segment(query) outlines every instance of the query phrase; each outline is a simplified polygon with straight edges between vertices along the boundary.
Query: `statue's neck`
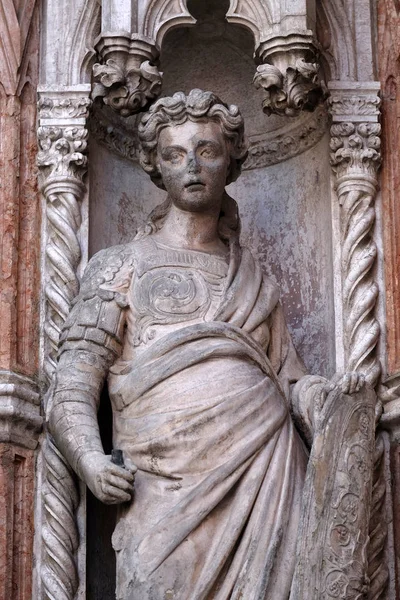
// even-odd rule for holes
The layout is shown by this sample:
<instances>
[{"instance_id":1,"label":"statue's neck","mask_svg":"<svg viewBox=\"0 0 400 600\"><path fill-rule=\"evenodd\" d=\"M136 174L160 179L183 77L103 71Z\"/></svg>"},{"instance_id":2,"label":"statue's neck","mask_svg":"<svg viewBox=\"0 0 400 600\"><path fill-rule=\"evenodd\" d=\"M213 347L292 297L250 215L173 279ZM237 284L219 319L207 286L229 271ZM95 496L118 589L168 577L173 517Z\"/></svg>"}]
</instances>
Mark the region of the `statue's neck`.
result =
<instances>
[{"instance_id":1,"label":"statue's neck","mask_svg":"<svg viewBox=\"0 0 400 600\"><path fill-rule=\"evenodd\" d=\"M189 249L210 252L220 252L226 250L226 247L220 238L218 232L219 211L214 210L201 212L192 212L181 210L172 204L161 228L154 236L160 241L170 245L184 249Z\"/></svg>"}]
</instances>

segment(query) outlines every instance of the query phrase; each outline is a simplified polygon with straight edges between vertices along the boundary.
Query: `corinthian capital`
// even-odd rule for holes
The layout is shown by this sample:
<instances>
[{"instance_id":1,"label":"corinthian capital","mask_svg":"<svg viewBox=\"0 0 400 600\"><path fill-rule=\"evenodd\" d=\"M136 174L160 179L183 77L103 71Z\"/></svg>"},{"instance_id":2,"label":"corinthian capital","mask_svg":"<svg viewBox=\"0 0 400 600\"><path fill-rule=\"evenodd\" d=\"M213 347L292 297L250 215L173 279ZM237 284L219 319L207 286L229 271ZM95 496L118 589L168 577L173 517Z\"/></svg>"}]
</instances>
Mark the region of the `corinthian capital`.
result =
<instances>
[{"instance_id":1,"label":"corinthian capital","mask_svg":"<svg viewBox=\"0 0 400 600\"><path fill-rule=\"evenodd\" d=\"M74 88L56 89L49 87L39 89L40 96L38 104L39 114L38 142L39 148L37 163L41 169L41 173L45 186L51 181L76 181L79 186L87 169L87 160L86 153L88 132L86 128L86 121L91 103L89 96L90 86L75 86Z\"/></svg>"},{"instance_id":2,"label":"corinthian capital","mask_svg":"<svg viewBox=\"0 0 400 600\"><path fill-rule=\"evenodd\" d=\"M82 127L45 127L38 128L38 139L40 150L37 157L38 166L43 168L46 180L54 178L75 178L81 181L86 171L87 165L87 158L85 154L87 147L87 142L88 130Z\"/></svg>"},{"instance_id":3,"label":"corinthian capital","mask_svg":"<svg viewBox=\"0 0 400 600\"><path fill-rule=\"evenodd\" d=\"M330 149L331 147L331 162L333 170L337 178L337 185L340 186L344 179L351 179L359 185L363 182L369 181L377 187L377 172L381 162L380 143L381 126L378 122L380 113L379 83L375 82L342 82L336 81L329 84L331 94L328 103L332 119Z\"/></svg>"},{"instance_id":4,"label":"corinthian capital","mask_svg":"<svg viewBox=\"0 0 400 600\"><path fill-rule=\"evenodd\" d=\"M381 146L380 135L381 127L379 123L373 123L367 122L361 123L344 122L333 124L331 128L331 139L330 143L331 153L331 164L334 171L339 179L348 175L365 175L375 179L381 161L380 146Z\"/></svg>"}]
</instances>

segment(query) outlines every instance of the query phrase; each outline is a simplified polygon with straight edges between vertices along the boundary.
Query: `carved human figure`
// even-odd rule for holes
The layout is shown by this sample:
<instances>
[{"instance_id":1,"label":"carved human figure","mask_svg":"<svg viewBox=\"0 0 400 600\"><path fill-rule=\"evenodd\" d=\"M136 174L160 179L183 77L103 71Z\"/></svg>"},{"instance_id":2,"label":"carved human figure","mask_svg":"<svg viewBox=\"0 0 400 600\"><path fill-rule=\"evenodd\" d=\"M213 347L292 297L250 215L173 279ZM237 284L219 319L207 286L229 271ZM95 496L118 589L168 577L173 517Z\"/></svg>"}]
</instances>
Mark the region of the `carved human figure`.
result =
<instances>
[{"instance_id":1,"label":"carved human figure","mask_svg":"<svg viewBox=\"0 0 400 600\"><path fill-rule=\"evenodd\" d=\"M277 285L267 278L249 250L239 244L240 220L236 203L225 191L225 186L236 179L247 153L242 118L237 106L227 106L211 93L194 90L187 97L182 93L157 101L143 117L139 128L142 166L157 185L168 192L167 200L153 211L148 222L131 243L103 250L91 259L61 337L50 424L56 442L75 470L100 501L121 504L113 542L117 557L117 596L118 600L288 599L295 565L295 551L307 457L305 446L292 421L291 406L309 435L318 403L308 400L321 394L302 396L306 374L286 328ZM103 451L96 417L100 393L107 378L113 413L113 445L124 452L125 468L112 463ZM351 393L362 387L362 377L351 373L340 380L343 391ZM318 377L319 391L327 389L327 382ZM300 380L300 384L291 398L290 385Z\"/></svg>"}]
</instances>

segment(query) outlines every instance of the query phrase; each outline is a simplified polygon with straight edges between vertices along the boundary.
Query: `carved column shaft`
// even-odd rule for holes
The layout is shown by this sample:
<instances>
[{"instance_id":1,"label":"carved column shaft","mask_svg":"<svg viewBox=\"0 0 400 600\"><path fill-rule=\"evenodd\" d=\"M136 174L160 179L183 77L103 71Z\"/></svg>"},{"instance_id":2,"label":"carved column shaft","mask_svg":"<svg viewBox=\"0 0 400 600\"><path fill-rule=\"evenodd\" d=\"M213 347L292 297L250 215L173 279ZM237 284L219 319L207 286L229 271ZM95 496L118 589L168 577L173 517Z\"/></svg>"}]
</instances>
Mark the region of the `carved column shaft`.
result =
<instances>
[{"instance_id":1,"label":"carved column shaft","mask_svg":"<svg viewBox=\"0 0 400 600\"><path fill-rule=\"evenodd\" d=\"M82 91L59 93L43 89L39 102L40 126L38 130L39 151L38 156L38 165L41 169L41 188L46 200L46 237L45 242L46 264L46 275L44 287L46 301L45 312L44 360L43 369L48 384L55 369L58 341L61 328L68 314L72 300L78 292L79 286L77 271L81 260L81 247L79 237L79 229L82 221L81 204L85 191L83 179L87 169L86 149L88 132L85 125L89 105L88 92L84 96Z\"/></svg>"},{"instance_id":2,"label":"carved column shaft","mask_svg":"<svg viewBox=\"0 0 400 600\"><path fill-rule=\"evenodd\" d=\"M331 82L330 87L332 95L329 101L332 118L331 137L331 162L335 178L334 182L339 204L339 229L341 254L338 266L340 270L340 299L342 318L341 328L342 332L341 343L338 354L342 356L342 369L365 372L367 381L373 386L377 383L381 370L377 349L380 333L380 326L376 316L376 308L379 292L376 276L377 247L374 240L375 208L375 199L378 187L377 174L381 158L380 150L379 99L378 95L379 83L350 83Z\"/></svg>"},{"instance_id":3,"label":"carved column shaft","mask_svg":"<svg viewBox=\"0 0 400 600\"><path fill-rule=\"evenodd\" d=\"M87 170L87 138L86 119L88 115L90 86L76 86L75 88L58 91L44 88L40 90L39 109L40 125L38 131L39 148L38 163L41 170L41 189L45 198L46 214L44 239L45 259L43 289L44 298L43 323L43 372L46 388L51 382L56 364L58 343L62 326L69 312L73 299L79 290L78 272L83 253L80 227L83 219L82 204L85 194L85 186L83 180ZM43 448L44 480L42 495L43 506L41 579L42 583L41 598L52 600L73 600L79 587L78 564L79 535L76 511L79 505L79 494L76 478L70 466L55 445L48 434ZM45 401L45 411L47 416L51 407L51 386Z\"/></svg>"}]
</instances>

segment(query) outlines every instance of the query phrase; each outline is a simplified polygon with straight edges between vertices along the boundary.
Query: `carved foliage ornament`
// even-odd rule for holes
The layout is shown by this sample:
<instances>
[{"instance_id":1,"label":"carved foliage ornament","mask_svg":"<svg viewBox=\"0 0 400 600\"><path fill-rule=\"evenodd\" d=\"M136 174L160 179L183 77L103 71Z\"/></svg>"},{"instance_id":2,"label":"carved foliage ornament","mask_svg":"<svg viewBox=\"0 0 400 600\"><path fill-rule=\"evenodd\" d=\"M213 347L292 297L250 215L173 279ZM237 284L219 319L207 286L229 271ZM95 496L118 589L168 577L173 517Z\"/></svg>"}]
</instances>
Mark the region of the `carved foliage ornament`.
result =
<instances>
[{"instance_id":1,"label":"carved foliage ornament","mask_svg":"<svg viewBox=\"0 0 400 600\"><path fill-rule=\"evenodd\" d=\"M276 114L284 116L296 116L301 110L312 111L328 96L323 82L319 81L318 73L319 67L317 63L309 63L302 59L298 59L294 67L289 66L284 74L275 66L268 64L259 65L253 80L256 89L264 89L267 93L263 103L263 110L267 115Z\"/></svg>"},{"instance_id":2,"label":"carved foliage ornament","mask_svg":"<svg viewBox=\"0 0 400 600\"><path fill-rule=\"evenodd\" d=\"M88 133L86 129L81 127L46 127L38 128L38 137L40 149L37 159L38 166L44 168L49 167L45 177L73 177L82 180L83 176L86 171L87 163L87 158L84 154L87 148L87 137Z\"/></svg>"},{"instance_id":3,"label":"carved foliage ornament","mask_svg":"<svg viewBox=\"0 0 400 600\"><path fill-rule=\"evenodd\" d=\"M345 122L332 125L331 132L331 164L338 177L344 176L347 173L357 171L375 178L379 166L381 161L380 147L381 143L380 138L381 126L377 123L356 123Z\"/></svg>"},{"instance_id":4,"label":"carved foliage ornament","mask_svg":"<svg viewBox=\"0 0 400 600\"><path fill-rule=\"evenodd\" d=\"M381 102L380 98L376 95L370 95L364 96L353 94L355 95L341 95L332 93L329 99L329 105L332 116L337 117L347 116L351 118L357 115L368 116L374 116L378 117L380 113L379 109Z\"/></svg>"},{"instance_id":5,"label":"carved foliage ornament","mask_svg":"<svg viewBox=\"0 0 400 600\"><path fill-rule=\"evenodd\" d=\"M112 59L108 59L105 64L98 63L94 65L93 70L95 84L92 95L93 101L98 98L103 99L104 103L108 105L122 116L126 117L146 109L151 102L157 98L161 91L162 81L162 74L154 64L147 60L142 62L139 67L126 68L118 64L116 60Z\"/></svg>"},{"instance_id":6,"label":"carved foliage ornament","mask_svg":"<svg viewBox=\"0 0 400 600\"><path fill-rule=\"evenodd\" d=\"M38 107L41 120L42 119L52 119L79 118L81 117L86 118L91 102L89 98L83 96L75 98L68 97L62 98L53 98L49 96L41 96L38 102Z\"/></svg>"},{"instance_id":7,"label":"carved foliage ornament","mask_svg":"<svg viewBox=\"0 0 400 600\"><path fill-rule=\"evenodd\" d=\"M347 398L348 402L339 402L337 391L332 392L325 401L312 448L304 491L305 502L300 524L297 553L298 560L291 597L297 600L316 600L323 599L361 600L366 597L369 586L367 575L367 553L372 480L371 476L374 458L375 396L373 391L367 388L362 393Z\"/></svg>"},{"instance_id":8,"label":"carved foliage ornament","mask_svg":"<svg viewBox=\"0 0 400 600\"><path fill-rule=\"evenodd\" d=\"M157 67L146 59L157 60L164 35L176 26L191 26L196 23L187 8L187 0L146 0L139 2L134 15L131 2L113 3L109 0L103 0L103 32L96 46L102 63L94 66L95 87L92 98L100 98L123 116L129 116L143 110L160 94L162 76ZM254 79L255 85L268 91L263 106L265 113L291 116L303 110L312 111L326 96L324 85L319 81L314 34L308 27L315 0L298 0L294 3L271 0L231 0L226 19L230 23L240 24L253 32L255 43L255 54L260 63Z\"/></svg>"}]
</instances>

